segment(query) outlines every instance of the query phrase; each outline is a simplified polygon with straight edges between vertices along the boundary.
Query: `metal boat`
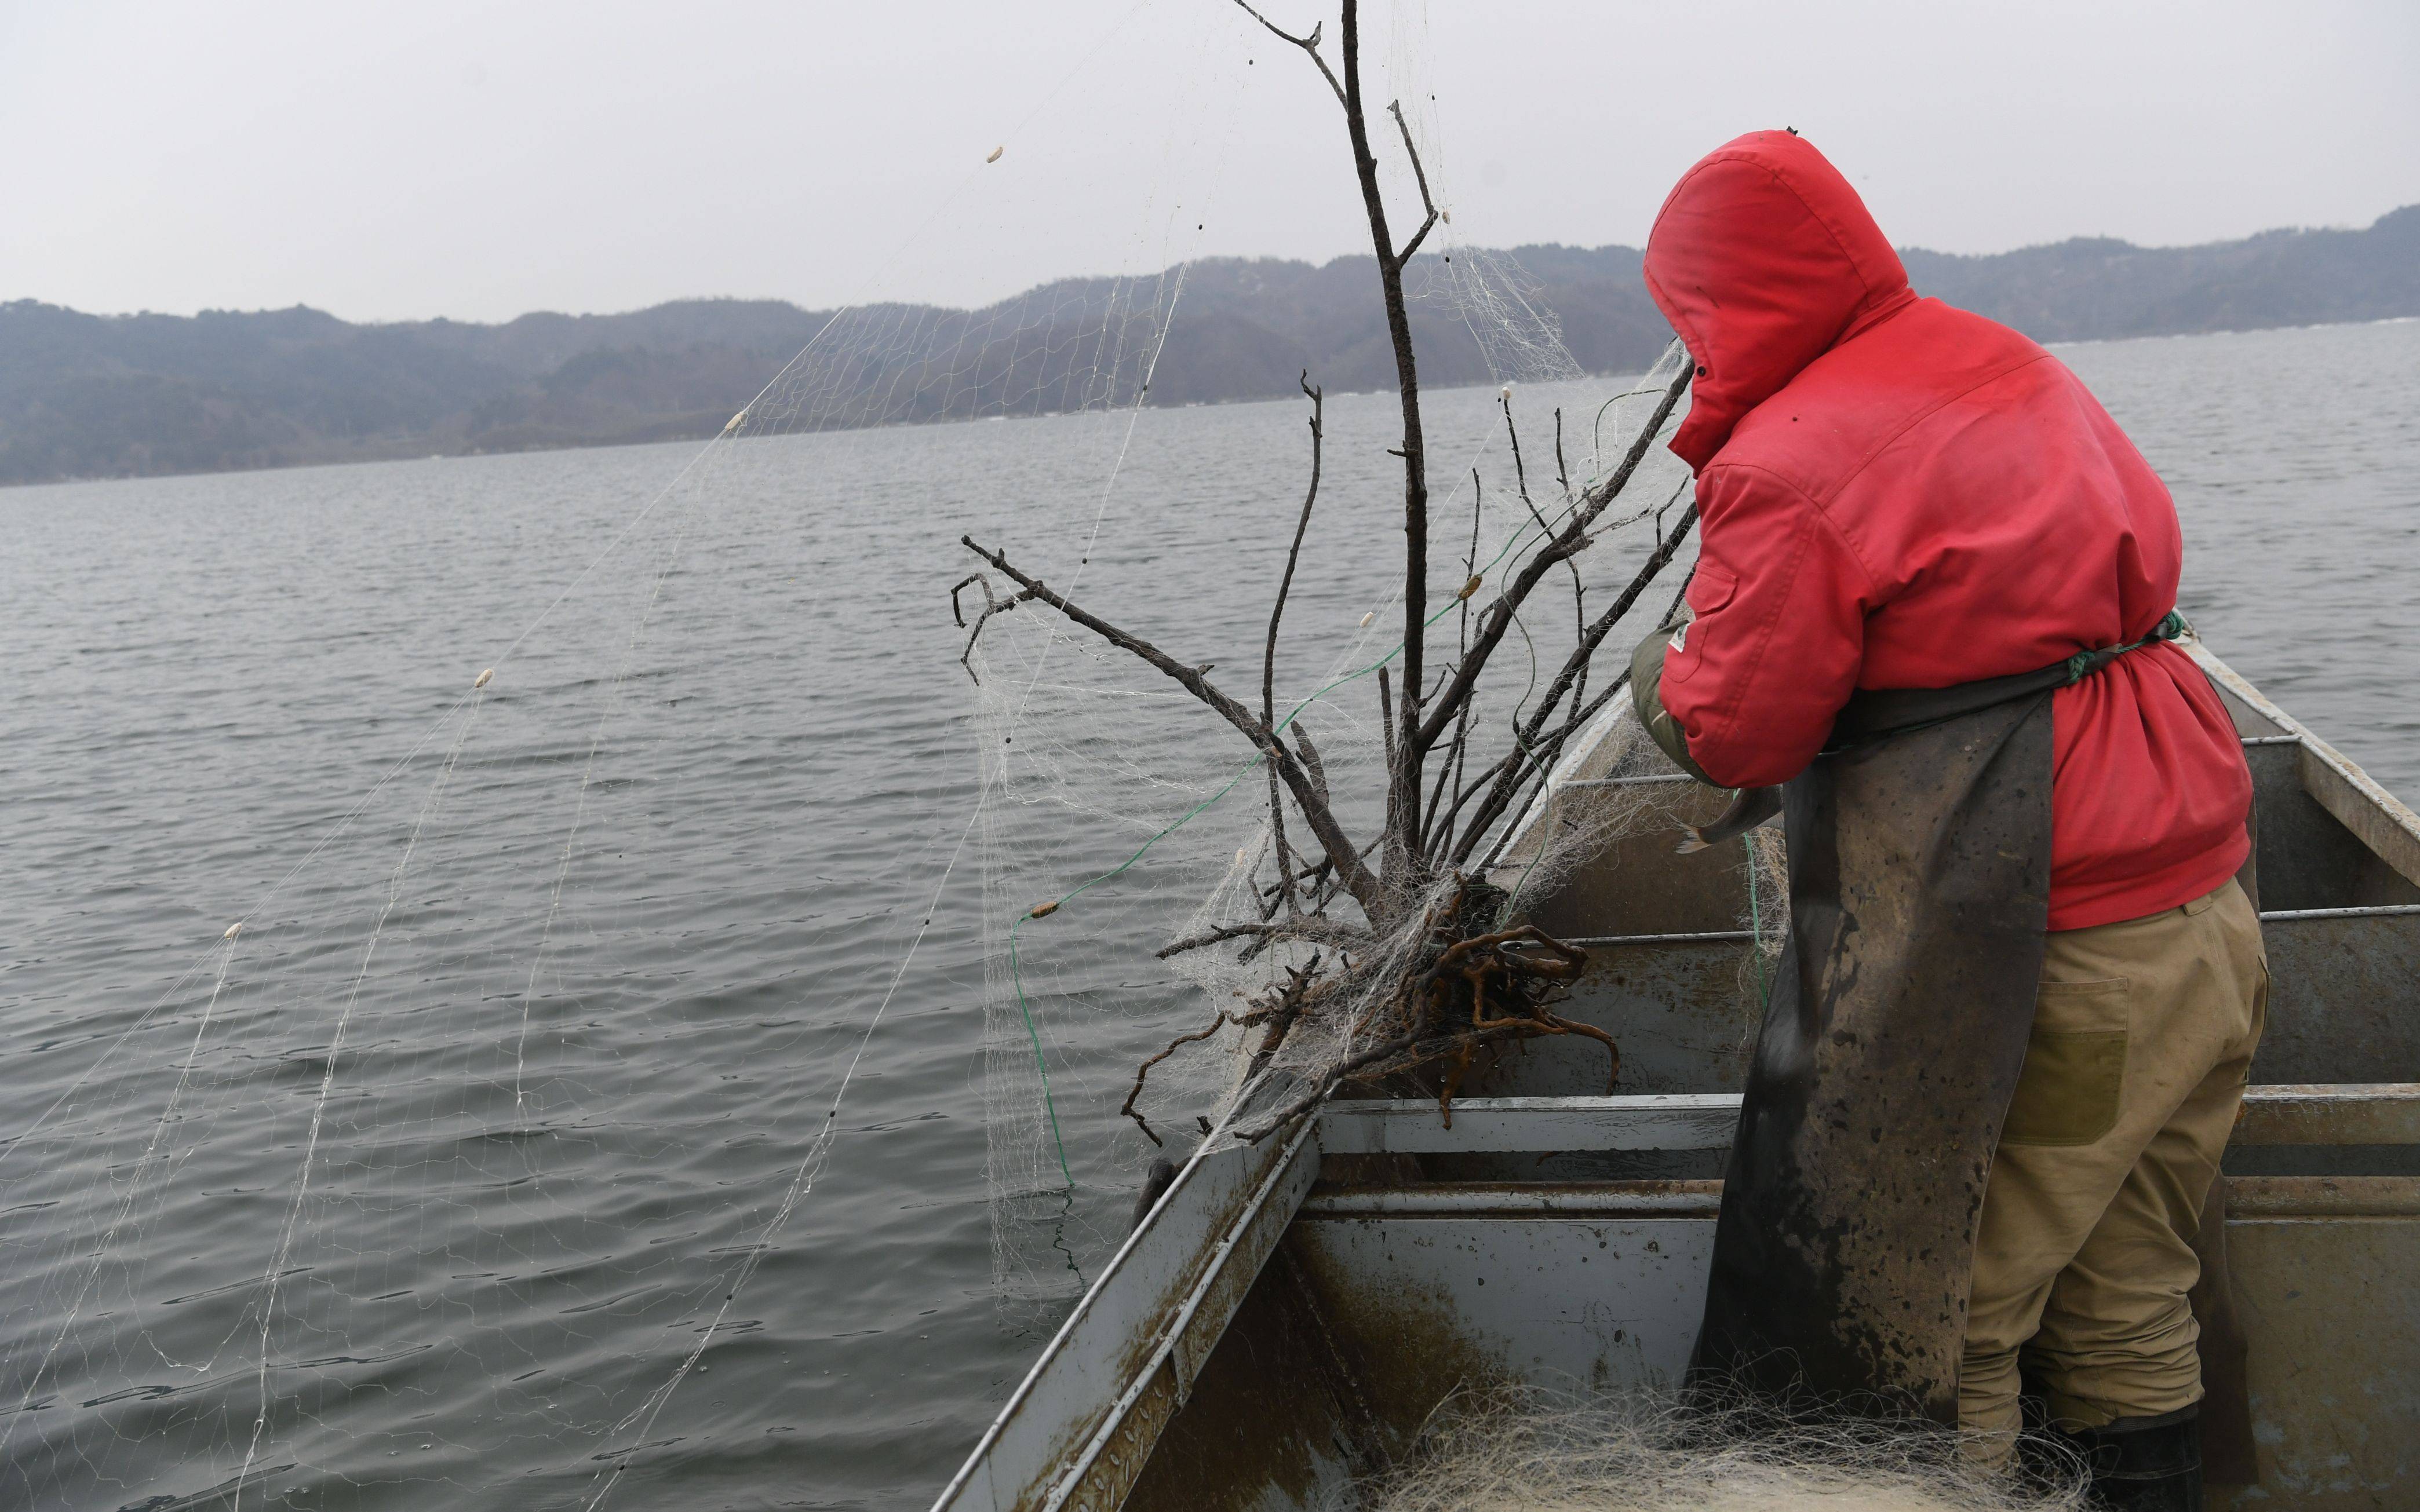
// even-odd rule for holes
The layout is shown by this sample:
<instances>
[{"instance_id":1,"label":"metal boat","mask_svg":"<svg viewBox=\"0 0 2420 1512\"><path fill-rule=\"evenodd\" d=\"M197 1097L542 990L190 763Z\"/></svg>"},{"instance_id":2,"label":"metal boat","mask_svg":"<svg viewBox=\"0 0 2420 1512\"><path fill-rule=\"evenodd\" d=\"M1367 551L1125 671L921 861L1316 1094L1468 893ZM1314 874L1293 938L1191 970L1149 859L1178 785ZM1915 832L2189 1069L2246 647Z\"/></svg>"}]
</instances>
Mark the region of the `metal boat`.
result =
<instances>
[{"instance_id":1,"label":"metal boat","mask_svg":"<svg viewBox=\"0 0 2420 1512\"><path fill-rule=\"evenodd\" d=\"M1608 1028L1623 1045L1622 1093L1602 1096L1603 1057L1593 1045L1538 1042L1471 1082L1447 1127L1434 1101L1338 1101L1280 1136L1197 1151L1072 1312L938 1502L937 1512L1309 1509L1404 1452L1434 1408L1457 1388L1512 1381L1578 1392L1677 1382L1700 1319L1721 1171L1761 1002L1741 847L1674 855L1674 825L1711 818L1720 800L1606 724L1570 759L1524 822L1539 834L1585 803L1664 804L1672 817L1613 844L1525 911L1591 957L1566 1013ZM2420 818L2196 643L2188 642L2233 715L2256 784L2257 883L2273 984L2267 1032L2226 1164L2226 1242L2248 1342L2257 1484L2212 1493L2213 1505L2324 1509L2420 1505Z\"/></svg>"}]
</instances>

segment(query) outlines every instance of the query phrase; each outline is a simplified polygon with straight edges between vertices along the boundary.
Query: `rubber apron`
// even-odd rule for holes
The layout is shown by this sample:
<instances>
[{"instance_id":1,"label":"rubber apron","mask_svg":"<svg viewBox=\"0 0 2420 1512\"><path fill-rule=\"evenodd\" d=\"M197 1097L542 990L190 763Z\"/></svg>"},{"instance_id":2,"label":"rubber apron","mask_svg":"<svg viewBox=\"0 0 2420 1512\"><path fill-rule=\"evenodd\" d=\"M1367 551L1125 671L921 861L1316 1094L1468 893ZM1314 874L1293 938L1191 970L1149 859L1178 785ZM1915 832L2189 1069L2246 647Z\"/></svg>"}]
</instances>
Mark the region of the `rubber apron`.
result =
<instances>
[{"instance_id":1,"label":"rubber apron","mask_svg":"<svg viewBox=\"0 0 2420 1512\"><path fill-rule=\"evenodd\" d=\"M2045 948L2052 851L2053 693L2138 646L2182 631L2173 615L2144 641L2081 655L2055 668L1944 689L1861 692L1842 713L1827 750L1782 791L1791 902L1790 932L1768 1000L1725 1179L1705 1314L1690 1371L1693 1383L1785 1404L1954 1425L1974 1250L1992 1158L2024 1059ZM1660 633L1635 662L1643 713L1659 719Z\"/></svg>"},{"instance_id":2,"label":"rubber apron","mask_svg":"<svg viewBox=\"0 0 2420 1512\"><path fill-rule=\"evenodd\" d=\"M1973 1253L1992 1156L2024 1061L2045 947L2051 860L2052 694L2046 690L1820 758L1783 789L1792 918L1745 1087L1741 1120L1726 1173L1706 1311L1691 1368L1692 1381L1785 1403L1954 1425Z\"/></svg>"}]
</instances>

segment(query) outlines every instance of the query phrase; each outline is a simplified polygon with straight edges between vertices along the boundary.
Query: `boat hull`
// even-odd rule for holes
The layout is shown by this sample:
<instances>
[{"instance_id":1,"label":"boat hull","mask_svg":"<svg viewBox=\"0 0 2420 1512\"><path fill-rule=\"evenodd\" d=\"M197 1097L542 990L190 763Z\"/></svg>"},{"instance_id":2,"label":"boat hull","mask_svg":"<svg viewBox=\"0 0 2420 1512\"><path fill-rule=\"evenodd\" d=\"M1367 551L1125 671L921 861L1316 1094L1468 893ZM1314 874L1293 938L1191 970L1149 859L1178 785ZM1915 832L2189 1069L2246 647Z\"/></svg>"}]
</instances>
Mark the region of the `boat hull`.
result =
<instances>
[{"instance_id":1,"label":"boat hull","mask_svg":"<svg viewBox=\"0 0 2420 1512\"><path fill-rule=\"evenodd\" d=\"M1591 964L1567 1012L1607 1027L1624 1045L1623 1096L1604 1097L1593 1046L1544 1042L1475 1075L1448 1129L1433 1102L1340 1101L1283 1138L1198 1152L1067 1321L938 1505L944 1511L1294 1509L1333 1504L1353 1480L1395 1461L1452 1392L1507 1382L1580 1393L1669 1389L1684 1366L1703 1306L1719 1182L1761 994L1752 931L1772 901L1751 895L1744 845L1675 856L1677 826L1711 818L1722 798L1684 782L1609 726L1572 760L1526 824L1542 834L1563 804L1624 803L1650 820L1530 905L1545 927L1588 944ZM2257 791L2257 877L2273 985L2267 1035L2228 1161L2228 1250L2249 1349L2257 1481L2212 1492L2212 1505L2327 1509L2419 1504L2420 1326L2420 818L2198 647L2243 736Z\"/></svg>"}]
</instances>

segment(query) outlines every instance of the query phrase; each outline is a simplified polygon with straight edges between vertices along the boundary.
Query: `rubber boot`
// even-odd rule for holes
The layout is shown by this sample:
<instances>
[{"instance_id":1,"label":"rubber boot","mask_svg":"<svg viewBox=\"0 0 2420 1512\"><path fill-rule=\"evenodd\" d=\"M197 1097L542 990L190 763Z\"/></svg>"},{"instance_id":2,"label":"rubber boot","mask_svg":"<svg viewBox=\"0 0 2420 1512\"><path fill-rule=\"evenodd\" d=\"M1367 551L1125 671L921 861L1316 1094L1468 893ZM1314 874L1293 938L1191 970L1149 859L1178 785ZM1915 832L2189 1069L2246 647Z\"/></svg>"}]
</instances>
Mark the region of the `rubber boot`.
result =
<instances>
[{"instance_id":1,"label":"rubber boot","mask_svg":"<svg viewBox=\"0 0 2420 1512\"><path fill-rule=\"evenodd\" d=\"M2203 1512L2202 1475L2197 1407L2158 1416L2117 1419L2102 1427L2078 1431L2052 1430L2084 1463L2089 1472L2092 1505L2115 1512Z\"/></svg>"}]
</instances>

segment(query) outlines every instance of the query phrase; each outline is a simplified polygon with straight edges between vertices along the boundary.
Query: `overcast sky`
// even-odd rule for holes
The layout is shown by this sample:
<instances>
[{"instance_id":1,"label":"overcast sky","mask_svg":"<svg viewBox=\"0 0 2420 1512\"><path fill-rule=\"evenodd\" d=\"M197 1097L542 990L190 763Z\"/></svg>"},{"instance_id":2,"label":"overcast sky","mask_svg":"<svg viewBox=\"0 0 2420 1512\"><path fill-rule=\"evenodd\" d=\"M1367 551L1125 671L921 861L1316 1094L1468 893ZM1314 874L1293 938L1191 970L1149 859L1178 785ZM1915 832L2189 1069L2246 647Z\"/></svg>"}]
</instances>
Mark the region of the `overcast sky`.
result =
<instances>
[{"instance_id":1,"label":"overcast sky","mask_svg":"<svg viewBox=\"0 0 2420 1512\"><path fill-rule=\"evenodd\" d=\"M838 4L497 3L129 5L103 0L0 0L0 294L106 312L314 305L352 319L505 318L533 308L612 312L691 295L774 296L818 307L876 297L979 303L1057 275L1112 271L1204 253L1322 257L1366 248L1334 104L1305 63L1221 0L873 0ZM2420 6L2412 0L1957 5L1948 0L1637 5L1606 0L1368 0L1373 93L1413 106L1456 238L1478 244L1639 242L1669 182L1698 156L1743 130L1792 124L1838 162L1900 243L1974 253L2089 234L2174 245L2297 224L2361 225L2420 196ZM1318 0L1265 0L1272 18L1304 26L1331 8Z\"/></svg>"}]
</instances>

